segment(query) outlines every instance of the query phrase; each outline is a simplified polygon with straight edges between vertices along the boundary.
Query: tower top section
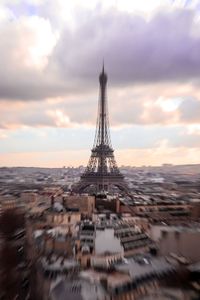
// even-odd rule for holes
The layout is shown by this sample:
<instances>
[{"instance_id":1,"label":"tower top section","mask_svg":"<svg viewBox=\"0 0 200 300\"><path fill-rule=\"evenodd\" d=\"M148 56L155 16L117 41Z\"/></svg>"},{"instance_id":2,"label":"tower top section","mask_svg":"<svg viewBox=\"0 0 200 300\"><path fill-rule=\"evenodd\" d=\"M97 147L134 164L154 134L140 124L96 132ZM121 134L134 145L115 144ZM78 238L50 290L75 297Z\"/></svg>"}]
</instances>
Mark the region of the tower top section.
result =
<instances>
[{"instance_id":1,"label":"tower top section","mask_svg":"<svg viewBox=\"0 0 200 300\"><path fill-rule=\"evenodd\" d=\"M106 85L107 81L107 75L104 70L104 61L103 63L102 70L99 76L99 79L100 85Z\"/></svg>"}]
</instances>

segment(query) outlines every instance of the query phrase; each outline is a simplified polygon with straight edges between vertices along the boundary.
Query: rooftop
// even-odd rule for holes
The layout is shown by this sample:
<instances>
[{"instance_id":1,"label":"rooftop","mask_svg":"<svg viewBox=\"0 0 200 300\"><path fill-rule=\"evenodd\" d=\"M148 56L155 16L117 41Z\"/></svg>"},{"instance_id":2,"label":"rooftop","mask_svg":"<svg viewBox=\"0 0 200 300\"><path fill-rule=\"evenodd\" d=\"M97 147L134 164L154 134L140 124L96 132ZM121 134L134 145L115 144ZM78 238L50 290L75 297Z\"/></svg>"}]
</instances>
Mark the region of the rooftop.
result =
<instances>
[{"instance_id":1,"label":"rooftop","mask_svg":"<svg viewBox=\"0 0 200 300\"><path fill-rule=\"evenodd\" d=\"M116 266L116 270L129 274L132 278L136 279L144 277L148 275L160 275L167 272L173 271L176 268L170 264L166 259L162 257L160 258L150 258L141 256L141 259L135 260L132 258L128 259L127 258L125 263L121 263Z\"/></svg>"},{"instance_id":2,"label":"rooftop","mask_svg":"<svg viewBox=\"0 0 200 300\"><path fill-rule=\"evenodd\" d=\"M161 225L162 229L167 232L181 232L185 233L190 232L200 232L200 224L197 223L197 224L192 223L191 226L189 224L184 226L176 225L178 226L171 226Z\"/></svg>"},{"instance_id":3,"label":"rooftop","mask_svg":"<svg viewBox=\"0 0 200 300\"><path fill-rule=\"evenodd\" d=\"M50 298L52 300L67 300L65 299L72 300L101 300L105 299L105 292L101 285L99 284L93 284L90 282L82 278L77 278L73 280L68 279L60 277L56 280L57 281L52 283L51 287Z\"/></svg>"},{"instance_id":4,"label":"rooftop","mask_svg":"<svg viewBox=\"0 0 200 300\"><path fill-rule=\"evenodd\" d=\"M43 270L48 271L57 271L61 272L65 270L69 270L74 268L78 266L78 264L75 260L71 259L67 259L63 257L57 257L53 255L48 259L47 257L42 257L40 261L42 266Z\"/></svg>"}]
</instances>

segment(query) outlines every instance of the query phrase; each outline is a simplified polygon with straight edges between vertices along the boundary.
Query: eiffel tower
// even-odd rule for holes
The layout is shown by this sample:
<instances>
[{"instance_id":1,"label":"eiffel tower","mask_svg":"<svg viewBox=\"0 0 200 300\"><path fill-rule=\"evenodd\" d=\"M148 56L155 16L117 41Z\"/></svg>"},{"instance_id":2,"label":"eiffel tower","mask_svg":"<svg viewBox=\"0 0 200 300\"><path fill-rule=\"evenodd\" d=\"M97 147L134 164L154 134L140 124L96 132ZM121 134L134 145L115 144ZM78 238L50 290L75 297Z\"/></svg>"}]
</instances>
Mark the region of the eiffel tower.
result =
<instances>
[{"instance_id":1,"label":"eiffel tower","mask_svg":"<svg viewBox=\"0 0 200 300\"><path fill-rule=\"evenodd\" d=\"M91 155L87 166L84 173L81 176L79 183L76 185L75 190L80 193L90 186L94 186L95 192L103 192L108 191L112 185L117 187L121 190L128 191L128 188L123 176L120 172L116 163L114 155L114 151L112 147L109 128L108 111L106 93L107 79L107 75L104 70L104 64L101 72L99 78L100 88L100 92L98 110L98 114L96 128L96 132L93 147L91 151Z\"/></svg>"}]
</instances>

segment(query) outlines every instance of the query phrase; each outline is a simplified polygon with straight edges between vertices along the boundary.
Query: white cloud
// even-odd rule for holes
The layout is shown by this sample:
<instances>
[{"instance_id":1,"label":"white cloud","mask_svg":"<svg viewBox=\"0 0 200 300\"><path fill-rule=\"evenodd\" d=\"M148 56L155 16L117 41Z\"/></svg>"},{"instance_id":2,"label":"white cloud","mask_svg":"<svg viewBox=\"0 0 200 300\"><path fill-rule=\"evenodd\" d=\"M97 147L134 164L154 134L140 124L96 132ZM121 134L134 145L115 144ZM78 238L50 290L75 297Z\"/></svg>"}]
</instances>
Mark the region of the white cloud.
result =
<instances>
[{"instance_id":1,"label":"white cloud","mask_svg":"<svg viewBox=\"0 0 200 300\"><path fill-rule=\"evenodd\" d=\"M200 123L196 124L189 124L186 129L186 133L190 135L195 135L193 134L198 135L200 135Z\"/></svg>"},{"instance_id":2,"label":"white cloud","mask_svg":"<svg viewBox=\"0 0 200 300\"><path fill-rule=\"evenodd\" d=\"M21 30L24 30L25 34L29 32L31 37L27 46L27 55L25 59L25 64L30 67L34 67L42 69L47 66L48 62L48 58L56 44L58 39L58 34L54 33L51 26L49 21L35 16L27 18L22 18L19 22L21 23L17 26L21 27Z\"/></svg>"},{"instance_id":3,"label":"white cloud","mask_svg":"<svg viewBox=\"0 0 200 300\"><path fill-rule=\"evenodd\" d=\"M6 139L8 136L6 130L1 130L0 128L0 139Z\"/></svg>"},{"instance_id":4,"label":"white cloud","mask_svg":"<svg viewBox=\"0 0 200 300\"><path fill-rule=\"evenodd\" d=\"M6 21L14 19L14 15L12 11L8 8L0 3L0 27L4 22L8 22Z\"/></svg>"},{"instance_id":5,"label":"white cloud","mask_svg":"<svg viewBox=\"0 0 200 300\"><path fill-rule=\"evenodd\" d=\"M155 104L160 106L161 107L163 111L168 112L172 112L178 109L179 106L183 100L182 98L172 98L166 99L161 96L161 97L158 98L158 100L156 100Z\"/></svg>"}]
</instances>

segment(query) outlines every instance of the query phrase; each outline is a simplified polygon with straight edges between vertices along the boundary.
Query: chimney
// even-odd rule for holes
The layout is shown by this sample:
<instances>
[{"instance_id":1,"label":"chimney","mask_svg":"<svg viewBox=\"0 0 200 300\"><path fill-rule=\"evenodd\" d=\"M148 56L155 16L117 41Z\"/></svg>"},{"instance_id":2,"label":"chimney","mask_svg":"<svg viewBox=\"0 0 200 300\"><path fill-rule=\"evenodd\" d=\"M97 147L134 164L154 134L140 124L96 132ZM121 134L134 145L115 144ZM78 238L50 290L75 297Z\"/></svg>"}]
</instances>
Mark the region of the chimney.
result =
<instances>
[{"instance_id":1,"label":"chimney","mask_svg":"<svg viewBox=\"0 0 200 300\"><path fill-rule=\"evenodd\" d=\"M51 195L51 208L53 208L54 202L54 195Z\"/></svg>"},{"instance_id":2,"label":"chimney","mask_svg":"<svg viewBox=\"0 0 200 300\"><path fill-rule=\"evenodd\" d=\"M65 206L65 198L66 197L62 196L62 204L64 208Z\"/></svg>"}]
</instances>

